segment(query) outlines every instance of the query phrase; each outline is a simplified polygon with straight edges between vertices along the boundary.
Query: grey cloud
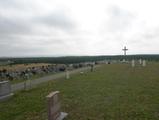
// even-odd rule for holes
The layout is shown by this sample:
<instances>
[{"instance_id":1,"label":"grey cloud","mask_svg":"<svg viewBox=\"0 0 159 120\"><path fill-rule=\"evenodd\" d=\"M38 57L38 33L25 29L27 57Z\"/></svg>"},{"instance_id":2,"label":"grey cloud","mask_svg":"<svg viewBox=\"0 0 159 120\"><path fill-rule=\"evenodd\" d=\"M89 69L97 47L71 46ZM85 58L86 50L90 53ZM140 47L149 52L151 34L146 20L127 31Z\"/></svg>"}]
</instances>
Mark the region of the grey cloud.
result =
<instances>
[{"instance_id":1,"label":"grey cloud","mask_svg":"<svg viewBox=\"0 0 159 120\"><path fill-rule=\"evenodd\" d=\"M3 7L15 7L19 6L18 0L0 0L0 6Z\"/></svg>"},{"instance_id":2,"label":"grey cloud","mask_svg":"<svg viewBox=\"0 0 159 120\"><path fill-rule=\"evenodd\" d=\"M146 31L142 34L141 35L142 38L145 39L150 40L154 39L158 39L159 37L159 28L152 28L154 29L150 29Z\"/></svg>"},{"instance_id":3,"label":"grey cloud","mask_svg":"<svg viewBox=\"0 0 159 120\"><path fill-rule=\"evenodd\" d=\"M38 0L36 1L37 0L32 1L34 0L0 0L0 8L2 9L15 11L18 10L20 10L16 12L24 11L22 10L26 11L24 10L30 10L33 6L34 1L36 5L36 2L38 2Z\"/></svg>"},{"instance_id":4,"label":"grey cloud","mask_svg":"<svg viewBox=\"0 0 159 120\"><path fill-rule=\"evenodd\" d=\"M66 30L70 30L74 28L75 26L73 22L73 21L70 20L67 15L63 12L62 12L57 11L53 13L48 15L42 16L37 17L36 20L37 22L44 25L49 27L53 27Z\"/></svg>"},{"instance_id":5,"label":"grey cloud","mask_svg":"<svg viewBox=\"0 0 159 120\"><path fill-rule=\"evenodd\" d=\"M27 21L24 21L20 19L12 18L6 18L2 16L0 16L0 35L10 35L21 34L30 33L31 31L31 25L28 21L28 24Z\"/></svg>"},{"instance_id":6,"label":"grey cloud","mask_svg":"<svg viewBox=\"0 0 159 120\"><path fill-rule=\"evenodd\" d=\"M55 33L57 29L58 30L61 30L67 32L73 30L74 26L73 22L64 14L62 13L58 13L58 12L55 14L50 14L52 15L38 17L36 16L32 18L28 18L24 19L12 17L5 17L1 15L0 16L0 33L1 37L3 35L25 35L23 34L27 35L36 34L36 32L41 32L43 31L38 30L38 31L36 30L36 26L42 25L43 25L43 27L41 26L41 30L44 27L48 29L49 30L51 28L55 28Z\"/></svg>"},{"instance_id":7,"label":"grey cloud","mask_svg":"<svg viewBox=\"0 0 159 120\"><path fill-rule=\"evenodd\" d=\"M131 27L131 25L135 17L135 15L128 11L120 8L117 6L113 6L109 8L108 13L109 11L108 15L109 17L107 27L108 27L108 31L112 32L116 32L120 31L121 32L125 30L130 27Z\"/></svg>"},{"instance_id":8,"label":"grey cloud","mask_svg":"<svg viewBox=\"0 0 159 120\"><path fill-rule=\"evenodd\" d=\"M23 39L17 36L16 37L14 36L6 36L8 37L4 37L3 40L0 41L0 56L23 56L34 55L32 54L36 55L40 55L42 52L46 52L45 47L44 45L39 45L37 40L37 43L32 43L32 41L28 41L25 39Z\"/></svg>"}]
</instances>

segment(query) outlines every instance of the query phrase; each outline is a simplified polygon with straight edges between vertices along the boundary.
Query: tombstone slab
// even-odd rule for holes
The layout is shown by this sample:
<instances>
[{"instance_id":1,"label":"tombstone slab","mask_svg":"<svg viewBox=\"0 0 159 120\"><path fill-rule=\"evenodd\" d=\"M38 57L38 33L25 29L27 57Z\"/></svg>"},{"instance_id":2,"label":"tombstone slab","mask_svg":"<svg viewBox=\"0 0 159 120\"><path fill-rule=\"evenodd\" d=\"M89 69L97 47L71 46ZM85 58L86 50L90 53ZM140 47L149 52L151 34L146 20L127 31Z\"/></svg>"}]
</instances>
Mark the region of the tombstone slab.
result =
<instances>
[{"instance_id":1,"label":"tombstone slab","mask_svg":"<svg viewBox=\"0 0 159 120\"><path fill-rule=\"evenodd\" d=\"M139 63L141 66L142 62L142 59L139 59Z\"/></svg>"},{"instance_id":2,"label":"tombstone slab","mask_svg":"<svg viewBox=\"0 0 159 120\"><path fill-rule=\"evenodd\" d=\"M146 65L146 60L143 60L143 62L142 66L145 67Z\"/></svg>"},{"instance_id":3,"label":"tombstone slab","mask_svg":"<svg viewBox=\"0 0 159 120\"><path fill-rule=\"evenodd\" d=\"M69 114L62 112L61 113L61 108L59 95L59 91L56 91L51 93L47 96L46 96L48 104L48 120L62 120Z\"/></svg>"},{"instance_id":4,"label":"tombstone slab","mask_svg":"<svg viewBox=\"0 0 159 120\"><path fill-rule=\"evenodd\" d=\"M0 101L6 100L8 98L14 95L13 94L12 92L11 94L11 86L9 82L10 81L4 81L0 82Z\"/></svg>"},{"instance_id":5,"label":"tombstone slab","mask_svg":"<svg viewBox=\"0 0 159 120\"><path fill-rule=\"evenodd\" d=\"M135 60L132 60L131 65L133 67L135 67Z\"/></svg>"},{"instance_id":6,"label":"tombstone slab","mask_svg":"<svg viewBox=\"0 0 159 120\"><path fill-rule=\"evenodd\" d=\"M66 79L69 79L70 77L69 71L66 71Z\"/></svg>"}]
</instances>

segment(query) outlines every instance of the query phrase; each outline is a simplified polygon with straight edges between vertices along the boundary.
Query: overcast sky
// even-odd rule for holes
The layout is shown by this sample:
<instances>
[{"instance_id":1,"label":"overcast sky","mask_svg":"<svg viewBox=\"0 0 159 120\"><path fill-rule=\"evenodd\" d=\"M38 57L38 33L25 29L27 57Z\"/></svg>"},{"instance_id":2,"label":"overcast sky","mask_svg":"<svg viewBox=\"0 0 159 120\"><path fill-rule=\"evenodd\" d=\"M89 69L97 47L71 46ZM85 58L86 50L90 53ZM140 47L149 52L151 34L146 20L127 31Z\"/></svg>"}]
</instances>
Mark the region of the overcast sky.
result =
<instances>
[{"instance_id":1,"label":"overcast sky","mask_svg":"<svg viewBox=\"0 0 159 120\"><path fill-rule=\"evenodd\" d=\"M0 0L0 56L51 56L74 55L116 55L123 54L122 49L125 45L129 49L128 54L159 54L159 6L158 8L159 2L158 0Z\"/></svg>"}]
</instances>

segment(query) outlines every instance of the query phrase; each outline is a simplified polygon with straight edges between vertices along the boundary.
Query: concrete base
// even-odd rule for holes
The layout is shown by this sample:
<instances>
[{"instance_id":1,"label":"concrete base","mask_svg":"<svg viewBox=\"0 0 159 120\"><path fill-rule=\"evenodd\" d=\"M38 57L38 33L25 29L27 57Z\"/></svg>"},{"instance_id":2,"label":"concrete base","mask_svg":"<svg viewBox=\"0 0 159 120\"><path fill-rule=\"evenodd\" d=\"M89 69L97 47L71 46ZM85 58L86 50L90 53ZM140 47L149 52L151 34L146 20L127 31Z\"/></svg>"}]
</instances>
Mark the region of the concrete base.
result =
<instances>
[{"instance_id":1,"label":"concrete base","mask_svg":"<svg viewBox=\"0 0 159 120\"><path fill-rule=\"evenodd\" d=\"M11 93L9 94L4 96L0 96L0 101L3 101L8 99L15 94Z\"/></svg>"},{"instance_id":2,"label":"concrete base","mask_svg":"<svg viewBox=\"0 0 159 120\"><path fill-rule=\"evenodd\" d=\"M62 112L61 113L61 114L59 118L56 119L59 120L63 120L66 116L67 118L68 113Z\"/></svg>"}]
</instances>

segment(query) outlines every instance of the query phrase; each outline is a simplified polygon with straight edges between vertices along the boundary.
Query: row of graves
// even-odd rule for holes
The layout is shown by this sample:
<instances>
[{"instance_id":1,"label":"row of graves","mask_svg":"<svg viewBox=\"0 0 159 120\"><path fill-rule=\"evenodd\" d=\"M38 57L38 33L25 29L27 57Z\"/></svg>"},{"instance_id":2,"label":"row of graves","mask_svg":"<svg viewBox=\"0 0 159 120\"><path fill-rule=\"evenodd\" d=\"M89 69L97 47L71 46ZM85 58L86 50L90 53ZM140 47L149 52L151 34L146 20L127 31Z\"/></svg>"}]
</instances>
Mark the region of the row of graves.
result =
<instances>
[{"instance_id":1,"label":"row of graves","mask_svg":"<svg viewBox=\"0 0 159 120\"><path fill-rule=\"evenodd\" d=\"M10 94L12 90L11 91L11 87L10 80L18 79L17 78L17 77L25 79L24 80L24 82L22 82L24 85L23 89L26 90L31 89L31 82L30 77L37 74L47 74L51 72L65 72L66 76L66 79L69 79L70 77L70 71L76 69L84 67L90 67L91 72L93 71L95 63L93 62L87 62L83 63L75 64L64 65L66 64L53 65L49 65L45 66L28 68L24 71L19 71L15 73L17 74L13 74L16 72L12 71L9 71L5 70L1 71L1 75L0 88L0 100L6 97L7 98L12 95L14 94ZM15 76L10 76L8 77L8 74L13 75ZM10 79L8 78L13 77L14 78Z\"/></svg>"},{"instance_id":2,"label":"row of graves","mask_svg":"<svg viewBox=\"0 0 159 120\"><path fill-rule=\"evenodd\" d=\"M131 62L131 66L133 67L138 66L146 67L146 60L138 59L140 60L134 60L134 58Z\"/></svg>"},{"instance_id":3,"label":"row of graves","mask_svg":"<svg viewBox=\"0 0 159 120\"><path fill-rule=\"evenodd\" d=\"M6 80L13 81L11 80L24 79L28 79L32 77L33 76L38 75L42 75L55 72L55 73L57 72L64 71L66 67L65 65L48 65L46 66L41 66L33 67L29 67L24 69L16 70L10 70L4 69L0 70L0 81Z\"/></svg>"},{"instance_id":4,"label":"row of graves","mask_svg":"<svg viewBox=\"0 0 159 120\"><path fill-rule=\"evenodd\" d=\"M24 69L16 70L0 69L0 81L7 80L11 81L16 80L22 80L29 79L34 76L39 75L43 75L51 73L55 73L62 72L66 71L66 69L70 71L70 70L77 69L83 67L91 66L95 64L107 64L118 63L120 62L119 61L111 60L112 61L108 60L110 61L106 60L102 60L104 61L88 62L72 64L51 64L43 66L39 66L27 67ZM124 60L125 61L120 61L121 63L130 63L132 67L134 67L138 65L145 66L146 66L146 60L139 59L139 60L126 61Z\"/></svg>"},{"instance_id":5,"label":"row of graves","mask_svg":"<svg viewBox=\"0 0 159 120\"><path fill-rule=\"evenodd\" d=\"M43 75L51 73L57 73L66 71L66 69L69 70L77 69L83 67L89 66L89 64L85 63L80 63L76 64L56 64L41 66L28 67L24 69L16 70L12 70L4 69L0 70L0 81L9 80L9 81L18 80L24 80L29 79L34 76L41 75Z\"/></svg>"}]
</instances>

